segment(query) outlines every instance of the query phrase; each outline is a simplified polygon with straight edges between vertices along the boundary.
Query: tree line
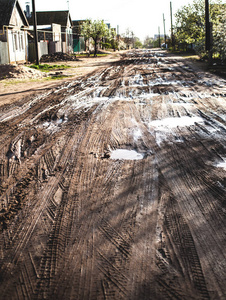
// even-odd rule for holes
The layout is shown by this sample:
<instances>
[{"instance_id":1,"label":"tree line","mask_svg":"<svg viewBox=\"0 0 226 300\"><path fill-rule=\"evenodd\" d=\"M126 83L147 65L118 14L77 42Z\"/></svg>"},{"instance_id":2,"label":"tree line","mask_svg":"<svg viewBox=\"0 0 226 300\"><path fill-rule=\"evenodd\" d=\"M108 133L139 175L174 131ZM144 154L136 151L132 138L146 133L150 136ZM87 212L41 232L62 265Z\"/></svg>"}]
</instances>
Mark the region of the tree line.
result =
<instances>
[{"instance_id":1,"label":"tree line","mask_svg":"<svg viewBox=\"0 0 226 300\"><path fill-rule=\"evenodd\" d=\"M201 57L205 57L207 55L207 51L205 49L205 0L194 0L192 4L185 5L175 13L175 25L173 31L172 38L166 40L169 47L173 48L173 50L186 51L191 51L195 52L201 56ZM226 4L222 4L222 1L218 0L210 1L209 7L212 37L212 52L214 57L220 59L225 62L226 58ZM144 42L144 48L156 47L160 46L159 45L159 40L154 40L148 36L147 36ZM163 43L163 38L161 38L160 43Z\"/></svg>"},{"instance_id":2,"label":"tree line","mask_svg":"<svg viewBox=\"0 0 226 300\"><path fill-rule=\"evenodd\" d=\"M175 24L171 37L167 39L168 47L175 51L194 51L202 57L206 57L207 53L205 49L205 0L194 0L192 4L185 5L175 13ZM212 37L212 51L214 58L218 58L225 62L226 58L226 4L223 4L221 0L210 0L210 7L209 7ZM85 40L92 38L94 46L94 55L98 54L97 53L98 46L101 45L105 48L119 49L119 39L116 38L116 30L108 27L103 20L86 20L81 26L80 31ZM126 46L132 48L146 48L159 47L164 40L163 38L155 40L147 35L143 43L134 35L133 31L127 29L126 33L121 36Z\"/></svg>"},{"instance_id":3,"label":"tree line","mask_svg":"<svg viewBox=\"0 0 226 300\"><path fill-rule=\"evenodd\" d=\"M105 24L103 20L94 20L88 19L80 25L80 27L79 34L84 37L85 41L85 43L90 39L92 39L94 47L94 56L96 56L99 47L102 46L102 48L118 50L120 50L120 40L123 40L124 48L121 49L136 48L142 48L143 46L139 38L134 35L133 31L128 28L125 34L123 34L119 39L119 35L116 39L117 33L116 35L116 30L114 28L110 28ZM89 49L85 49L88 50L89 52Z\"/></svg>"},{"instance_id":4,"label":"tree line","mask_svg":"<svg viewBox=\"0 0 226 300\"><path fill-rule=\"evenodd\" d=\"M195 0L193 4L189 4L183 7L177 11L176 15L176 24L174 36L175 36L176 46L187 49L189 47L195 51L202 56L206 55L205 44L205 1L201 0ZM220 1L210 1L209 9L211 26L212 53L216 58L217 56L223 60L226 60L226 4L224 4Z\"/></svg>"}]
</instances>

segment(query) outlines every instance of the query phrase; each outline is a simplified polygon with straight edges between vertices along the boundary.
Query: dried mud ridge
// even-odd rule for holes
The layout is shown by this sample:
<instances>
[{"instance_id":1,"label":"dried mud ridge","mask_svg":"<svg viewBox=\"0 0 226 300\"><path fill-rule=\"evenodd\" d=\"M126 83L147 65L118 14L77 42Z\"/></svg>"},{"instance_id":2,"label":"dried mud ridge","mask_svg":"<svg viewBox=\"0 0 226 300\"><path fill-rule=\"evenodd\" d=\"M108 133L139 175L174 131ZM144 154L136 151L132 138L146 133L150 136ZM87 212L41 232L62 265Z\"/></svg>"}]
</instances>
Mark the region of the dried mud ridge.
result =
<instances>
[{"instance_id":1,"label":"dried mud ridge","mask_svg":"<svg viewBox=\"0 0 226 300\"><path fill-rule=\"evenodd\" d=\"M0 224L1 228L0 249L0 299L206 299L226 299L226 280L225 195L226 185L225 172L226 168L225 141L226 128L225 117L225 81L196 69L181 60L166 56L162 52L150 51L138 51L125 54L121 60L106 69L102 68L88 76L67 83L45 94L0 107L0 206ZM142 155L141 159L111 159L113 150L127 150Z\"/></svg>"}]
</instances>

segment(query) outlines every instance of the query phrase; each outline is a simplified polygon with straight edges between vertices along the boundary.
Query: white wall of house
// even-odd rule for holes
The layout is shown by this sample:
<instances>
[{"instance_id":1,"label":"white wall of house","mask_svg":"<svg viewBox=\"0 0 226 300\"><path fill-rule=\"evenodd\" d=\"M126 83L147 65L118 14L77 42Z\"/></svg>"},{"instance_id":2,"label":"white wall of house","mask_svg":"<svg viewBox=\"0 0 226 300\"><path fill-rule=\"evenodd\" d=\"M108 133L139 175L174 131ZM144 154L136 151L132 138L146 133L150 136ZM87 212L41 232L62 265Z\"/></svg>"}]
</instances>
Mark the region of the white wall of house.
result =
<instances>
[{"instance_id":1,"label":"white wall of house","mask_svg":"<svg viewBox=\"0 0 226 300\"><path fill-rule=\"evenodd\" d=\"M15 26L19 28L23 26L24 25L19 13L16 6L14 6L11 17L9 23L9 24L13 24L13 26Z\"/></svg>"},{"instance_id":2,"label":"white wall of house","mask_svg":"<svg viewBox=\"0 0 226 300\"><path fill-rule=\"evenodd\" d=\"M4 42L0 41L0 64L7 64L9 63L8 52L8 47L7 42Z\"/></svg>"},{"instance_id":3,"label":"white wall of house","mask_svg":"<svg viewBox=\"0 0 226 300\"><path fill-rule=\"evenodd\" d=\"M16 63L23 62L27 61L28 47L28 43L27 32L21 29L24 25L16 5L15 5L9 22L10 26L11 27L5 27L7 35L7 43L8 41L7 52L5 48L4 51L5 49L4 56L4 57L8 56L8 61L5 63Z\"/></svg>"},{"instance_id":4,"label":"white wall of house","mask_svg":"<svg viewBox=\"0 0 226 300\"><path fill-rule=\"evenodd\" d=\"M52 25L53 39L54 42L60 42L61 44L61 25L53 23Z\"/></svg>"},{"instance_id":5,"label":"white wall of house","mask_svg":"<svg viewBox=\"0 0 226 300\"><path fill-rule=\"evenodd\" d=\"M72 24L70 20L69 15L67 21L67 26L65 31L66 35L66 52L69 53L73 53L73 37Z\"/></svg>"}]
</instances>

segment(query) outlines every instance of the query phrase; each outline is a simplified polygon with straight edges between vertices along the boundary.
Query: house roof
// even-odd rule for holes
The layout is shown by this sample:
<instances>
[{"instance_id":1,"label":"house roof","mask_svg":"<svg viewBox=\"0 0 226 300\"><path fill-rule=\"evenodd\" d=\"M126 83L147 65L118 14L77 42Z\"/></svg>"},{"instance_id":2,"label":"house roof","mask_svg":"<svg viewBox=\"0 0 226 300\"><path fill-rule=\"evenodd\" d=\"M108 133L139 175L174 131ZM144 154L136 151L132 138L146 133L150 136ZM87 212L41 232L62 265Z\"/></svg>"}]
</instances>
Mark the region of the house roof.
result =
<instances>
[{"instance_id":1,"label":"house roof","mask_svg":"<svg viewBox=\"0 0 226 300\"><path fill-rule=\"evenodd\" d=\"M2 27L4 25L8 26L11 25L16 25L14 24L10 24L10 21L14 7L16 6L22 20L24 25L27 26L29 26L28 22L18 1L19 0L0 0L0 27Z\"/></svg>"},{"instance_id":2,"label":"house roof","mask_svg":"<svg viewBox=\"0 0 226 300\"><path fill-rule=\"evenodd\" d=\"M80 25L87 21L88 20L84 19L82 20L74 20L72 21L73 25Z\"/></svg>"},{"instance_id":3,"label":"house roof","mask_svg":"<svg viewBox=\"0 0 226 300\"><path fill-rule=\"evenodd\" d=\"M42 12L36 12L37 24L38 25L53 24L51 23L59 24L66 27L68 18L68 16L71 23L72 25L72 22L69 11L44 11ZM32 16L29 20L29 22L32 26L33 24L33 20Z\"/></svg>"}]
</instances>

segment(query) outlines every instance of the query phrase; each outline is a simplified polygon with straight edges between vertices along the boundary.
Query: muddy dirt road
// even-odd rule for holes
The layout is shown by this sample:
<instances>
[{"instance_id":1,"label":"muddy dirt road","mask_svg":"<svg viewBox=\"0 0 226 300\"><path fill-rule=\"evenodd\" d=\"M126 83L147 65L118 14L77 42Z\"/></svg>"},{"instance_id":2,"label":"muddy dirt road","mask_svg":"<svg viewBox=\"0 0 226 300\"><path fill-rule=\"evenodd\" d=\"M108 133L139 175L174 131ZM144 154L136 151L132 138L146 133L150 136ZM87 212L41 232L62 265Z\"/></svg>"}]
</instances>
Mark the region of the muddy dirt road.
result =
<instances>
[{"instance_id":1,"label":"muddy dirt road","mask_svg":"<svg viewBox=\"0 0 226 300\"><path fill-rule=\"evenodd\" d=\"M226 163L225 147L226 121L225 81L201 71L181 60L158 51L138 51L125 53L121 60L106 68L102 68L88 76L67 83L38 96L25 98L12 104L0 106L0 190L1 194L0 221L1 230L0 243L0 299L137 299L226 299L226 293L226 221L225 217Z\"/></svg>"}]
</instances>

